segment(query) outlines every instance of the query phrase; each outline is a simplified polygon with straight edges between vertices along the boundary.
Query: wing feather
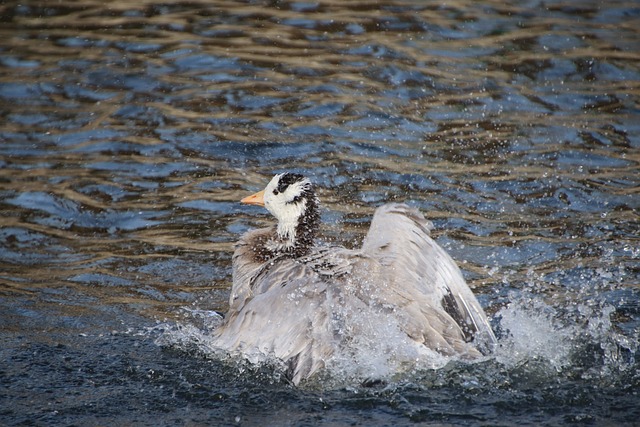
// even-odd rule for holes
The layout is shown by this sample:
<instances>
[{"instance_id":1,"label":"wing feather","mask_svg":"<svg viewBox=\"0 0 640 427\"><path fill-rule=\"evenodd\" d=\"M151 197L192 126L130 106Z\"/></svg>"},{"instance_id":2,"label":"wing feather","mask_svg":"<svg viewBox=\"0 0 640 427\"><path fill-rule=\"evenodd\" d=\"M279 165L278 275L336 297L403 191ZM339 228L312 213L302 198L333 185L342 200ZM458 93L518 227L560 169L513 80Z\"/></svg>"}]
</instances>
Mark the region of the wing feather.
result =
<instances>
[{"instance_id":1,"label":"wing feather","mask_svg":"<svg viewBox=\"0 0 640 427\"><path fill-rule=\"evenodd\" d=\"M385 291L391 299L406 304L402 314L407 328L414 339L423 340L426 344L445 353L466 351L470 347L465 343L473 339L474 346L485 354L495 342L495 338L485 314L473 293L467 285L455 261L429 236L433 226L419 211L404 204L388 204L376 209L370 229L364 240L362 249L365 254L378 258L383 265L384 282L389 289Z\"/></svg>"}]
</instances>

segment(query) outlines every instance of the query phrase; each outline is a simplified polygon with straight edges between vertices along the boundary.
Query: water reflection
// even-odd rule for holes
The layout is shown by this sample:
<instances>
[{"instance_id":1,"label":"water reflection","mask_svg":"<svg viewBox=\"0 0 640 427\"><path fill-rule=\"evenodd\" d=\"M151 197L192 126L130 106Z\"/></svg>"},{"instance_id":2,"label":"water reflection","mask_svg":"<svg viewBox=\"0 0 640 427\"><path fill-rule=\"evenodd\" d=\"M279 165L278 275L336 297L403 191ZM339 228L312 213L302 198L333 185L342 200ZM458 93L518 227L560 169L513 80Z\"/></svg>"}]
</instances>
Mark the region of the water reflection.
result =
<instances>
[{"instance_id":1,"label":"water reflection","mask_svg":"<svg viewBox=\"0 0 640 427\"><path fill-rule=\"evenodd\" d=\"M375 206L391 200L411 201L436 223L436 237L460 263L500 330L516 338L505 341L507 348L526 351L517 346L537 340L530 356L555 359L557 347L570 353L577 335L593 346L579 349L595 360L561 359L567 374L545 382L525 356L516 369L458 367L425 375L413 386L365 398L323 394L336 422L357 419L361 409L374 407L373 422L392 424L411 421L467 423L494 422L505 411L517 422L546 423L608 419L630 423L638 417L636 353L640 323L638 284L639 89L638 8L631 3L513 2L317 2L61 2L9 1L0 5L0 207L0 282L2 359L10 362L0 373L8 398L4 415L12 425L34 417L49 423L57 418L22 404L27 389L47 389L40 377L63 385L55 408L69 423L85 421L101 397L109 396L116 409L129 401L113 390L122 378L128 392L146 386L175 411L161 390L178 389L181 403L199 407L195 419L213 422L206 401L219 392L235 398L250 390L263 397L257 408L279 407L302 422L316 409L317 395L291 393L268 376L255 381L195 356L161 349L134 334L166 318L183 325L205 326L185 310L226 310L232 246L242 232L270 221L263 211L238 207L237 200L262 186L275 171L292 170L310 175L320 187L326 239L357 246ZM93 387L84 408L73 405L74 386L57 371L99 371L102 396ZM216 406L221 422L229 423L239 414L251 421L253 400L246 399L226 411ZM449 395L467 396L464 409L480 415L473 422L461 415ZM614 379L599 403L588 393L608 376ZM556 334L550 343L523 326L529 323ZM289 404L258 391L261 386L296 403ZM576 395L569 409L552 402ZM76 384L96 380L91 374L77 375ZM106 351L118 361L111 365L99 355ZM559 420L552 415L566 409L570 418ZM165 376L146 375L145 366ZM139 401L149 404L153 399L142 393ZM33 398L46 403L46 391ZM534 406L543 417L521 407Z\"/></svg>"}]
</instances>

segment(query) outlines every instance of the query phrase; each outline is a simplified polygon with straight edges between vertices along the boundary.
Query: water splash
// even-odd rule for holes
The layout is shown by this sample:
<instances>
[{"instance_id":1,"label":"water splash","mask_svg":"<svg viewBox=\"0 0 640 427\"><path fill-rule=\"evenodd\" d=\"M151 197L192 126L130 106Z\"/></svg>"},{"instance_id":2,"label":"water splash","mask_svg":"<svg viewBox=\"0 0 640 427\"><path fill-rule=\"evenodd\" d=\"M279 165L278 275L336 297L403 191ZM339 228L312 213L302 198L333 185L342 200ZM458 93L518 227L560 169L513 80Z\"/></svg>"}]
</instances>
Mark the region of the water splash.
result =
<instances>
[{"instance_id":1,"label":"water splash","mask_svg":"<svg viewBox=\"0 0 640 427\"><path fill-rule=\"evenodd\" d=\"M334 324L340 328L339 335L341 339L339 350L335 352L331 359L327 361L327 369L335 380L356 383L363 381L387 380L399 374L404 374L421 369L435 369L443 367L448 362L448 358L408 338L402 329L396 317L367 306L354 308L350 307L341 307L338 311Z\"/></svg>"},{"instance_id":2,"label":"water splash","mask_svg":"<svg viewBox=\"0 0 640 427\"><path fill-rule=\"evenodd\" d=\"M499 345L495 356L497 361L508 367L513 367L528 360L542 359L548 362L553 369L560 371L570 363L570 354L574 344L573 342L574 330L562 326L557 310L538 299L529 298L514 300L496 314L499 319L499 327L502 333L499 341Z\"/></svg>"},{"instance_id":3,"label":"water splash","mask_svg":"<svg viewBox=\"0 0 640 427\"><path fill-rule=\"evenodd\" d=\"M357 384L363 381L388 379L402 372L414 371L420 369L435 369L444 366L450 359L435 352L408 339L392 316L385 316L371 309L366 312L359 310L343 309L343 312L337 314L334 325L337 330L337 335L341 337L340 348L326 363L326 368L320 376L322 382L335 385L350 384ZM223 318L217 312L184 307L181 310L182 321L163 322L145 330L144 335L154 336L157 345L178 350L227 363L237 369L239 375L248 372L254 373L269 366L275 379L280 380L286 370L283 363L267 354L249 354L239 357L227 353L217 347L211 333L216 328L220 326Z\"/></svg>"},{"instance_id":4,"label":"water splash","mask_svg":"<svg viewBox=\"0 0 640 427\"><path fill-rule=\"evenodd\" d=\"M616 308L602 301L592 301L588 303L569 303L564 306L552 306L536 295L518 295L514 293L510 297L511 302L495 314L499 343L493 355L479 362L491 361L496 371L487 375L497 375L497 371L526 371L531 375L549 379L559 377L576 378L604 383L617 383L637 366L635 356L638 349L638 337L626 335L617 330L611 320ZM327 361L326 368L318 379L327 386L354 385L373 380L401 383L412 380L424 372L464 364L458 357L447 357L407 340L393 318L360 310L337 313L345 342L340 351ZM281 381L285 370L283 364L267 355L251 358L252 365L241 358L233 357L217 349L210 333L221 324L222 318L217 312L183 307L181 322L162 323L149 330L155 334L157 345L176 349L207 358L225 361L238 370L238 374L264 372L264 367L269 367L274 381Z\"/></svg>"},{"instance_id":5,"label":"water splash","mask_svg":"<svg viewBox=\"0 0 640 427\"><path fill-rule=\"evenodd\" d=\"M542 298L533 296L520 297L516 297L495 315L499 320L500 335L499 346L495 354L495 360L508 369L515 369L524 365L530 365L543 374L593 381L599 384L613 384L624 380L629 372L637 368L636 355L639 347L638 332L630 336L621 332L612 321L617 309L600 298L584 302L567 302L565 306L553 306L546 303Z\"/></svg>"},{"instance_id":6,"label":"water splash","mask_svg":"<svg viewBox=\"0 0 640 427\"><path fill-rule=\"evenodd\" d=\"M222 324L223 318L218 312L184 307L180 309L184 321L158 323L156 326L147 329L143 334L154 335L158 335L155 340L156 344L162 347L171 347L186 351L194 350L199 353L206 355L220 356L222 353L216 350L211 344L210 332Z\"/></svg>"}]
</instances>

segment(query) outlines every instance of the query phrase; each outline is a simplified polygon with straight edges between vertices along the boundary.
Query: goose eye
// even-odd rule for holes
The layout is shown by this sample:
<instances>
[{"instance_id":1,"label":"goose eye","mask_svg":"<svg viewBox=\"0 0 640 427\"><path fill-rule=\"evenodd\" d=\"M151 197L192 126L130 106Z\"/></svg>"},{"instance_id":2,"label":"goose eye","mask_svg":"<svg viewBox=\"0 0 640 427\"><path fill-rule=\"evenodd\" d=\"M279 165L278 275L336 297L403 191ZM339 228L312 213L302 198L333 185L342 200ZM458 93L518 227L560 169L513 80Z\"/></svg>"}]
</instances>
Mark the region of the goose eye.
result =
<instances>
[{"instance_id":1,"label":"goose eye","mask_svg":"<svg viewBox=\"0 0 640 427\"><path fill-rule=\"evenodd\" d=\"M274 189L273 192L274 195L278 195L279 193L280 192L276 189Z\"/></svg>"}]
</instances>

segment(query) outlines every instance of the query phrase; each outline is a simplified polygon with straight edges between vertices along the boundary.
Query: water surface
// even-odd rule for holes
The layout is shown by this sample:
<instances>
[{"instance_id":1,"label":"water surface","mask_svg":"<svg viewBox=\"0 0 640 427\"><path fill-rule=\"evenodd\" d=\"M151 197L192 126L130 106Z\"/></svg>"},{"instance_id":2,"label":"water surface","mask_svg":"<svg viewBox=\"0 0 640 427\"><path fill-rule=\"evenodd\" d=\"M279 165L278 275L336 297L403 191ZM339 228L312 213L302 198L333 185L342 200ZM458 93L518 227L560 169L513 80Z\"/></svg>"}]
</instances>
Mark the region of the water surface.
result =
<instances>
[{"instance_id":1,"label":"water surface","mask_svg":"<svg viewBox=\"0 0 640 427\"><path fill-rule=\"evenodd\" d=\"M349 2L115 1L6 1L0 8L0 423L8 425L253 425L397 425L424 424L483 425L634 424L640 415L638 347L640 331L639 229L640 97L640 8L634 2L556 1ZM471 365L452 360L441 369L417 369L381 384L366 384L348 371L296 390L275 369L219 360L210 351L206 335L228 303L233 244L242 232L271 222L265 211L238 205L237 200L265 185L274 173L289 170L306 174L318 185L323 207L323 238L351 247L359 245L375 207L387 201L409 201L436 224L435 238L456 258L490 317L502 344L493 358Z\"/></svg>"}]
</instances>

